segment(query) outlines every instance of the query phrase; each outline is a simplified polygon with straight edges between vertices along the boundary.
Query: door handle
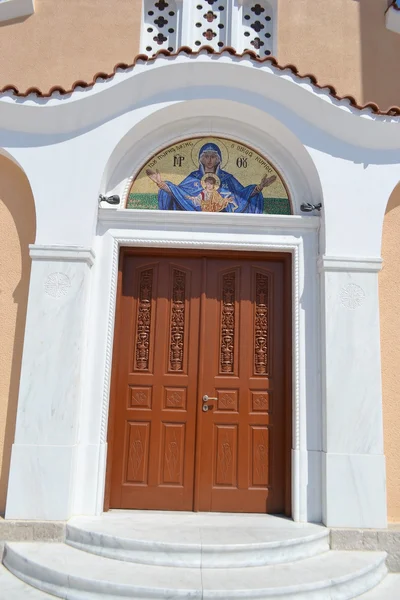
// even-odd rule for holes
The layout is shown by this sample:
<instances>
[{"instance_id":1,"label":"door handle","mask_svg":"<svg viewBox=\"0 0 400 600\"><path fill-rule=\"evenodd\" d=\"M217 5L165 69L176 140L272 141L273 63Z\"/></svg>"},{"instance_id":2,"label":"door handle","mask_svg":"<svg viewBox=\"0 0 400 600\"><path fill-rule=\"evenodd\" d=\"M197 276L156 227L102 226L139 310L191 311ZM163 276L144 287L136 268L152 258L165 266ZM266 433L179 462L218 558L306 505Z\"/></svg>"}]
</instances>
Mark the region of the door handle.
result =
<instances>
[{"instance_id":1,"label":"door handle","mask_svg":"<svg viewBox=\"0 0 400 600\"><path fill-rule=\"evenodd\" d=\"M208 402L209 401L216 401L219 399L215 397L209 397L208 395L204 395L202 399L204 403Z\"/></svg>"}]
</instances>

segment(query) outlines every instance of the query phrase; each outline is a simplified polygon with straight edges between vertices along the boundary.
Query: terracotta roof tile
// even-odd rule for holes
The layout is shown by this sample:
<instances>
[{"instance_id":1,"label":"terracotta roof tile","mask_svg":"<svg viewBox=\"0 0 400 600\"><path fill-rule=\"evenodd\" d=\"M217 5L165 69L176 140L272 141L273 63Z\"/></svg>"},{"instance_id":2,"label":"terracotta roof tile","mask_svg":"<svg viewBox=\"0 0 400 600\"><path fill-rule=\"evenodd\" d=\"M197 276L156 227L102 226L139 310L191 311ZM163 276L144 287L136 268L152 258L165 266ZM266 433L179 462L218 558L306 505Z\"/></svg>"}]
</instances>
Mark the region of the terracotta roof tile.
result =
<instances>
[{"instance_id":1,"label":"terracotta roof tile","mask_svg":"<svg viewBox=\"0 0 400 600\"><path fill-rule=\"evenodd\" d=\"M154 56L150 57L144 54L140 54L136 56L131 64L121 63L116 64L111 73L99 72L89 82L78 80L68 89L58 85L53 86L46 93L35 87L31 87L22 93L15 85L6 85L0 89L0 93L11 92L16 96L22 98L26 97L30 94L35 94L39 97L44 98L49 98L55 93L62 95L69 95L77 88L88 88L93 87L97 80L108 80L112 78L118 70L128 70L135 66L139 61L144 62L154 62L159 56L174 57L182 54L195 55L205 51L209 54L221 55L227 53L232 56L241 57L247 56L256 63L269 63L274 67L282 71L289 70L297 77L303 79L309 79L315 87L329 91L330 95L338 100L346 100L354 107L360 110L367 109L378 115L396 116L400 116L400 106L393 106L383 112L376 103L370 102L363 105L358 104L353 96L340 96L332 85L323 85L319 84L315 75L309 73L305 74L299 74L298 70L293 64L283 65L279 65L276 59L270 56L263 58L258 57L253 51L247 50L242 53L237 53L235 49L230 47L225 47L221 51L217 52L209 46L204 46L196 50L184 46L179 48L176 52L170 52L166 50L160 50ZM396 9L400 10L400 8L396 6Z\"/></svg>"}]
</instances>

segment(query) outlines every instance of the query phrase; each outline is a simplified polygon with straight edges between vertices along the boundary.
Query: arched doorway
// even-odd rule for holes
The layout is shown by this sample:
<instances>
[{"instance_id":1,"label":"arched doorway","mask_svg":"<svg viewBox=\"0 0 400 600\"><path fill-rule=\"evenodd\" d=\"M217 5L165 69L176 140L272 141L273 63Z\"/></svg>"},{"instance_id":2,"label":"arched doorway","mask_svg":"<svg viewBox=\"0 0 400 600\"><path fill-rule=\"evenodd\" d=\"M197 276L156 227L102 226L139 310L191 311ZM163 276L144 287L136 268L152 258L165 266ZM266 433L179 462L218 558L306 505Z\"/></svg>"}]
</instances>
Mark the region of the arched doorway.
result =
<instances>
[{"instance_id":1,"label":"arched doorway","mask_svg":"<svg viewBox=\"0 0 400 600\"><path fill-rule=\"evenodd\" d=\"M213 250L151 250L122 248L120 256L109 435L107 508L125 508L291 513L291 446L292 394L291 254L220 252ZM162 148L134 173L126 187L127 193L121 203L129 210L158 210L199 214L263 215L292 213L292 204L287 186L273 164L245 143L228 137L196 136Z\"/></svg>"}]
</instances>

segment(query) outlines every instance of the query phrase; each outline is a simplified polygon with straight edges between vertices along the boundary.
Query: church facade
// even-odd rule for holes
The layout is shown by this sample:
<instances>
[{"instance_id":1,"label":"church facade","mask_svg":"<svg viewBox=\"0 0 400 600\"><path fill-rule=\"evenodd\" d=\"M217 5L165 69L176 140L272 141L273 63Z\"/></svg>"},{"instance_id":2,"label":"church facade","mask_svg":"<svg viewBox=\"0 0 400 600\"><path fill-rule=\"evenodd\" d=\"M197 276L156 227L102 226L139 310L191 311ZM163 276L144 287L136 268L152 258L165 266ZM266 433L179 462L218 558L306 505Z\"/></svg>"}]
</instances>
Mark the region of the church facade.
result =
<instances>
[{"instance_id":1,"label":"church facade","mask_svg":"<svg viewBox=\"0 0 400 600\"><path fill-rule=\"evenodd\" d=\"M7 57L0 84L0 135L1 303L4 322L0 336L0 508L6 525L20 522L65 523L81 514L91 518L115 510L172 511L284 515L295 523L318 523L332 530L390 532L400 520L399 350L400 319L398 311L400 200L400 80L399 76L400 22L398 7L384 0L338 1L333 3L233 0L158 0L83 3L75 0L64 6L9 0L0 4L2 54Z\"/></svg>"}]
</instances>

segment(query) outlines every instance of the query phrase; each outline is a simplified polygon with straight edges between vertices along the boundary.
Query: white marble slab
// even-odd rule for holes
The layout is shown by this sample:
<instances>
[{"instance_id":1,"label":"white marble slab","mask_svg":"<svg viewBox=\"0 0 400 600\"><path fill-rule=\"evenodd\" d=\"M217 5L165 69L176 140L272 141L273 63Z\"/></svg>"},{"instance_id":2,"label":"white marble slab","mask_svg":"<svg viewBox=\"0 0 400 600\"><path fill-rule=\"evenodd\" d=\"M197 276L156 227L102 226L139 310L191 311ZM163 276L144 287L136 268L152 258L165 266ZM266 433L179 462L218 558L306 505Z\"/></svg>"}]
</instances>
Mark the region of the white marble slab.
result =
<instances>
[{"instance_id":1,"label":"white marble slab","mask_svg":"<svg viewBox=\"0 0 400 600\"><path fill-rule=\"evenodd\" d=\"M11 470L10 474L6 513L6 519L21 519L25 517L30 520L65 520L69 518L71 507L71 488L73 487L75 446L41 445L30 445L14 444L12 450Z\"/></svg>"},{"instance_id":2,"label":"white marble slab","mask_svg":"<svg viewBox=\"0 0 400 600\"><path fill-rule=\"evenodd\" d=\"M378 273L366 273L326 272L324 276L325 282L325 296L326 386L325 390L326 402L326 429L324 439L324 451L329 452L347 454L383 454L382 400L381 393L379 312L378 283Z\"/></svg>"},{"instance_id":3,"label":"white marble slab","mask_svg":"<svg viewBox=\"0 0 400 600\"><path fill-rule=\"evenodd\" d=\"M126 597L140 600L144 598L192 598L201 599L201 569L170 568L126 563L81 552L64 544L34 543L14 543L6 544L3 562L8 569L24 581L54 595L71 600L80 600L84 598L115 598Z\"/></svg>"},{"instance_id":4,"label":"white marble slab","mask_svg":"<svg viewBox=\"0 0 400 600\"><path fill-rule=\"evenodd\" d=\"M365 455L336 454L328 453L323 455L324 459L325 478L326 510L324 521L328 527L375 528L386 528L385 459L383 455Z\"/></svg>"},{"instance_id":5,"label":"white marble slab","mask_svg":"<svg viewBox=\"0 0 400 600\"><path fill-rule=\"evenodd\" d=\"M85 340L85 321L87 292L90 270L86 260L86 253L80 260L70 259L69 253L65 260L46 260L42 258L33 260L32 264L19 396L15 437L12 452L6 511L6 517L10 519L53 520L66 520L71 516L76 485L75 450L77 444L82 391L82 359Z\"/></svg>"},{"instance_id":6,"label":"white marble slab","mask_svg":"<svg viewBox=\"0 0 400 600\"><path fill-rule=\"evenodd\" d=\"M359 597L359 600L399 600L400 596L400 574L388 574L384 580L377 586L373 589Z\"/></svg>"},{"instance_id":7,"label":"white marble slab","mask_svg":"<svg viewBox=\"0 0 400 600\"><path fill-rule=\"evenodd\" d=\"M6 544L4 563L13 573L25 581L45 591L70 600L105 598L110 599L128 597L138 600L145 598L194 598L198 599L215 598L223 599L244 598L270 599L293 598L300 600L347 600L367 591L382 581L387 571L385 564L386 553L366 552L330 552L305 560L283 565L229 569L204 569L176 568L132 564L84 553L63 544L28 543L23 542Z\"/></svg>"},{"instance_id":8,"label":"white marble slab","mask_svg":"<svg viewBox=\"0 0 400 600\"><path fill-rule=\"evenodd\" d=\"M329 550L329 531L323 526L295 523L289 519L266 515L203 513L182 513L138 511L111 511L99 517L79 517L71 519L67 526L67 543L78 549L115 559L154 565L217 568L228 568L283 563L310 557Z\"/></svg>"}]
</instances>

